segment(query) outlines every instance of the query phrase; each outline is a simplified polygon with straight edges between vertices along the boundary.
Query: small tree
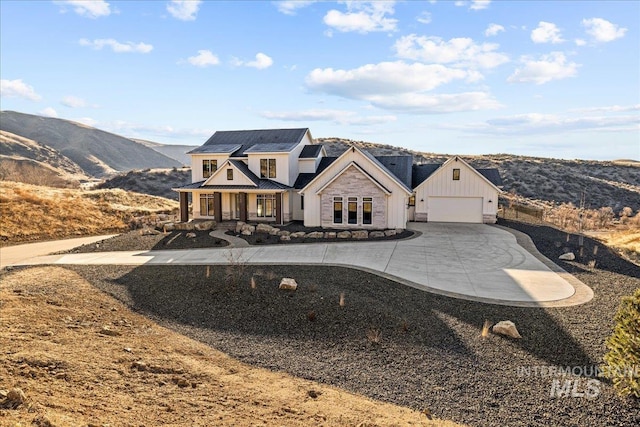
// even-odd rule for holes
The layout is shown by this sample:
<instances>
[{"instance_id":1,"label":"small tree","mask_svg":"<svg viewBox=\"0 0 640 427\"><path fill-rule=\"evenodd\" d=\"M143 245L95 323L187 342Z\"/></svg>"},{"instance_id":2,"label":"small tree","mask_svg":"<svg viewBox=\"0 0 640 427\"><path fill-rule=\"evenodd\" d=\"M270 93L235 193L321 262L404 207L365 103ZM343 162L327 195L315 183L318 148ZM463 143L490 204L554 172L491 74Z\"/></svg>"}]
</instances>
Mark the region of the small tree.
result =
<instances>
[{"instance_id":1,"label":"small tree","mask_svg":"<svg viewBox=\"0 0 640 427\"><path fill-rule=\"evenodd\" d=\"M605 365L603 370L605 377L612 379L615 390L621 395L640 398L640 289L637 289L633 296L624 297L615 317L616 325L612 335L607 339L606 344L609 351L604 357Z\"/></svg>"}]
</instances>

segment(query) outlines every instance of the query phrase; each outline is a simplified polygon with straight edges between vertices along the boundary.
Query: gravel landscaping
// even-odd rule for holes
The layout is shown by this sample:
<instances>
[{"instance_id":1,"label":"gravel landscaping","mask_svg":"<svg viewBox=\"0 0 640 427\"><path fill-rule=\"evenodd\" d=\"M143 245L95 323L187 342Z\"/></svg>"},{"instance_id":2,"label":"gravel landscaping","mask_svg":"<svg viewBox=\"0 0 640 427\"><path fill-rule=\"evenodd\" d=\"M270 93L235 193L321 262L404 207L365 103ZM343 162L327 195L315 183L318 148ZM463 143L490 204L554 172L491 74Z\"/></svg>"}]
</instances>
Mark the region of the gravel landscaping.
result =
<instances>
[{"instance_id":1,"label":"gravel landscaping","mask_svg":"<svg viewBox=\"0 0 640 427\"><path fill-rule=\"evenodd\" d=\"M207 266L147 266L134 268L114 266L70 266L96 286L166 326L219 349L247 363L338 386L380 400L431 411L435 416L478 426L616 426L640 424L640 402L617 397L606 380L588 384L594 365L599 365L606 350L604 342L612 331L614 315L621 297L640 287L640 268L617 257L599 243L586 238L582 258L561 265L594 290L595 298L587 304L564 308L516 308L459 300L420 291L362 271L335 267L288 266L211 266L207 272ZM568 248L577 249L575 238L553 228L504 222L502 224L528 232L541 252L554 260ZM484 321L514 320L523 338L515 340L492 334L483 339L480 334ZM562 386L569 377L576 388L574 397L550 396L555 379ZM577 366L586 376L566 377L534 369ZM281 277L294 277L300 284L296 292L277 290ZM594 383L598 395L581 396ZM339 305L340 295L344 293L344 306ZM255 290L249 285L254 276Z\"/></svg>"},{"instance_id":2,"label":"gravel landscaping","mask_svg":"<svg viewBox=\"0 0 640 427\"><path fill-rule=\"evenodd\" d=\"M187 249L224 247L228 245L227 241L209 235L210 231L174 231L166 234L162 233L158 234L146 234L140 230L134 230L88 245L83 245L67 251L59 252L62 253L84 253L112 251L152 250L173 249ZM187 237L187 233L194 233L195 237Z\"/></svg>"}]
</instances>

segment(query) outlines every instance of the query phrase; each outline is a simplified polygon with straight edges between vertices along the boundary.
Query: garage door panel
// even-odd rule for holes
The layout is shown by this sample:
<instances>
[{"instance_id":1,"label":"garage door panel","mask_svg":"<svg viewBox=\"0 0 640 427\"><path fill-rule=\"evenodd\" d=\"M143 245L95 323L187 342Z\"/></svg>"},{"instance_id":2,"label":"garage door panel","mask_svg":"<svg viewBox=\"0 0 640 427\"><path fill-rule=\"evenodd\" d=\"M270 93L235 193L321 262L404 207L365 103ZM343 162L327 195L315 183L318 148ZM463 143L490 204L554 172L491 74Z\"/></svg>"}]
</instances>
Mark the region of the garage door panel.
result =
<instances>
[{"instance_id":1,"label":"garage door panel","mask_svg":"<svg viewBox=\"0 0 640 427\"><path fill-rule=\"evenodd\" d=\"M482 211L482 203L483 199L480 197L429 197L428 214L428 222L453 222L476 223L482 223L483 218Z\"/></svg>"}]
</instances>

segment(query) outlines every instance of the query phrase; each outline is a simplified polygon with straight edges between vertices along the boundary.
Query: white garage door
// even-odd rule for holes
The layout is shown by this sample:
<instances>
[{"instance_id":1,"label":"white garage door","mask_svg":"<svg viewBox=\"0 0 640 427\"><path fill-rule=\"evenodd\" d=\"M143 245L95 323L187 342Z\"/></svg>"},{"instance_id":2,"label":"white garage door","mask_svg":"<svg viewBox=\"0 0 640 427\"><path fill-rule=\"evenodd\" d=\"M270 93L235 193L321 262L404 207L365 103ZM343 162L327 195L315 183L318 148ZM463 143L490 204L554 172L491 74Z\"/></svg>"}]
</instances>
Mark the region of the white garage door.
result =
<instances>
[{"instance_id":1,"label":"white garage door","mask_svg":"<svg viewBox=\"0 0 640 427\"><path fill-rule=\"evenodd\" d=\"M428 222L452 222L475 223L483 223L482 206L482 197L429 197L428 214Z\"/></svg>"}]
</instances>

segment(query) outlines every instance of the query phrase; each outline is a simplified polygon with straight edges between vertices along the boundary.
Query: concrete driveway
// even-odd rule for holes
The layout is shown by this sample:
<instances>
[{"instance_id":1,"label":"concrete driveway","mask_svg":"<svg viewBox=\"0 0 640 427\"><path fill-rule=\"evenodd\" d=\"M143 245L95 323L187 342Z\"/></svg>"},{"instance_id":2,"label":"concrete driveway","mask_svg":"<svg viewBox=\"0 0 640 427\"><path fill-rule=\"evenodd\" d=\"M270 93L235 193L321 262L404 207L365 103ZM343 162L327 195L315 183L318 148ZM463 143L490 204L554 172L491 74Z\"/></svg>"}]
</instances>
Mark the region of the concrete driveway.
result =
<instances>
[{"instance_id":1,"label":"concrete driveway","mask_svg":"<svg viewBox=\"0 0 640 427\"><path fill-rule=\"evenodd\" d=\"M507 305L530 306L552 305L556 306L573 305L587 302L593 295L590 289L537 253L533 247L530 252L517 243L515 235L498 227L478 224L412 223L409 227L423 233L416 238L399 241L344 243L295 244L271 246L255 246L244 248L112 252L45 256L31 259L18 264L113 264L117 265L228 264L230 258L251 264L300 264L349 266L368 271L417 288L454 297ZM581 295L574 296L577 287Z\"/></svg>"}]
</instances>

